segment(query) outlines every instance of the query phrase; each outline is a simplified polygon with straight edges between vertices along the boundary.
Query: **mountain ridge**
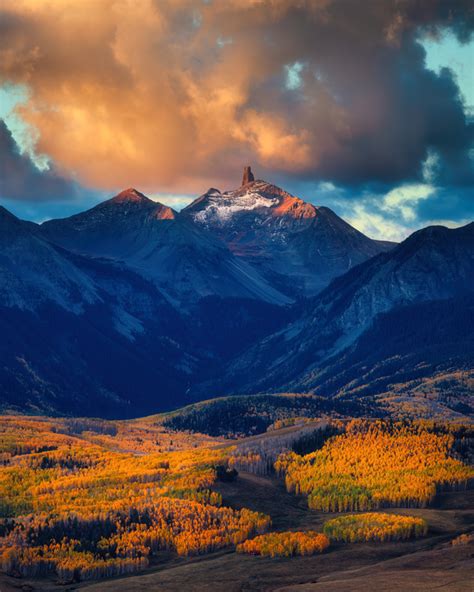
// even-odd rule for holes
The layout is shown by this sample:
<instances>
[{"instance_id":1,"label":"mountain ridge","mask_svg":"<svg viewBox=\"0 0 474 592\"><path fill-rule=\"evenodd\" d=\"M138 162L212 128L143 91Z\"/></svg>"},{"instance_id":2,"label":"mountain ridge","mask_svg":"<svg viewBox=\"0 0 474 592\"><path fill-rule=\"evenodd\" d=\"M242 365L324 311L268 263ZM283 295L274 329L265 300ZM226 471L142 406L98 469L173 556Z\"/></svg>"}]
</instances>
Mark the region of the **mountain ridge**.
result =
<instances>
[{"instance_id":1,"label":"mountain ridge","mask_svg":"<svg viewBox=\"0 0 474 592\"><path fill-rule=\"evenodd\" d=\"M403 379L414 394L430 384L441 398L443 380L449 380L464 407L466 389L456 383L458 374L473 370L466 353L474 342L472 288L474 268L474 222L456 230L432 226L416 232L397 246L367 238L326 207L312 205L265 181L250 179L237 190L222 192L212 188L179 213L131 187L83 213L39 225L20 220L0 206L0 295L0 324L5 338L0 353L0 385L4 394L1 403L20 411L23 399L27 410L67 413L84 405L84 393L92 392L102 413L109 417L167 409L210 395L284 391L308 392L327 397L404 396ZM438 318L437 326L430 330L428 319ZM84 413L95 414L86 404Z\"/></svg>"},{"instance_id":2,"label":"mountain ridge","mask_svg":"<svg viewBox=\"0 0 474 592\"><path fill-rule=\"evenodd\" d=\"M122 259L154 281L174 305L185 308L191 300L195 305L201 298L212 296L253 298L280 305L288 305L302 297L311 297L320 291L335 277L352 266L392 246L369 239L340 218L329 208L315 206L266 181L251 180L239 188L223 192L213 187L179 212L151 200L134 188L129 188L89 210L64 219L47 221L41 225L41 230L48 239L68 249L90 255Z\"/></svg>"},{"instance_id":3,"label":"mountain ridge","mask_svg":"<svg viewBox=\"0 0 474 592\"><path fill-rule=\"evenodd\" d=\"M198 368L201 354L192 347L183 320L155 286L119 262L85 256L70 252L46 240L35 226L0 211L0 244L2 251L0 258L0 325L2 336L0 343L0 373L1 407L20 411L56 413L79 413L91 415L118 416L131 415L134 409L148 410L157 389L164 405L182 402L190 374Z\"/></svg>"},{"instance_id":4,"label":"mountain ridge","mask_svg":"<svg viewBox=\"0 0 474 592\"><path fill-rule=\"evenodd\" d=\"M336 358L355 348L367 331L374 329L385 314L402 316L404 307L429 305L434 302L452 299L461 306L467 323L474 313L469 300L462 303L463 297L474 293L472 278L474 271L474 222L460 228L429 227L416 232L390 252L382 253L335 279L320 295L309 301L300 317L278 332L265 338L231 363L225 373L227 380L222 391L238 393L280 391L318 392L319 378L327 363L330 367ZM252 377L251 382L239 379L245 366L245 377ZM331 396L337 393L328 389L326 395ZM372 347L378 348L376 340ZM468 340L474 337L469 333Z\"/></svg>"},{"instance_id":5,"label":"mountain ridge","mask_svg":"<svg viewBox=\"0 0 474 592\"><path fill-rule=\"evenodd\" d=\"M84 254L121 260L155 283L173 305L184 308L204 297L211 296L254 298L278 304L290 304L290 299L271 286L249 265L236 259L223 243L167 206L151 200L139 192L128 189L90 209L65 219L48 221L41 225L41 230L48 239L70 250Z\"/></svg>"}]
</instances>

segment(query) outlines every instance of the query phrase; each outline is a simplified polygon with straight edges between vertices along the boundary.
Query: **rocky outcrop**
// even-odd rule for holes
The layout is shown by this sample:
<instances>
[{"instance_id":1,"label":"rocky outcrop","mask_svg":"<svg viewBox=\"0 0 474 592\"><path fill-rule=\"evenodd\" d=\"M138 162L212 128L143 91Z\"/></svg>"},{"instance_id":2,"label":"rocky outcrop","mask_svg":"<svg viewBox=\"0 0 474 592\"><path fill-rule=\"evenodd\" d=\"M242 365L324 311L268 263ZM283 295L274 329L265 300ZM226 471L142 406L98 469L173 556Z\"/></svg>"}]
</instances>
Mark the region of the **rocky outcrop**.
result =
<instances>
[{"instance_id":1,"label":"rocky outcrop","mask_svg":"<svg viewBox=\"0 0 474 592\"><path fill-rule=\"evenodd\" d=\"M242 181L242 186L254 181L255 179L250 166L245 166L244 169Z\"/></svg>"}]
</instances>

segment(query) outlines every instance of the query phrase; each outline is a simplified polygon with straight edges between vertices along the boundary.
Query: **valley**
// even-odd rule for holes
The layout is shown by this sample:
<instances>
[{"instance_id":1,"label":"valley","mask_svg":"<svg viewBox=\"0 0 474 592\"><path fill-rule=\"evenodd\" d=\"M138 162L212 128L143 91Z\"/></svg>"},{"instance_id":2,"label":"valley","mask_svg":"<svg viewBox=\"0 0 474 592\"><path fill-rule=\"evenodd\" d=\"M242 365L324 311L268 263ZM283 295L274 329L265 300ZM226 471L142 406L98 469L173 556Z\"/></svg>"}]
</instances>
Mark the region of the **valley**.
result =
<instances>
[{"instance_id":1,"label":"valley","mask_svg":"<svg viewBox=\"0 0 474 592\"><path fill-rule=\"evenodd\" d=\"M275 186L248 176L241 188L231 191L210 190L179 213L131 188L81 214L38 225L22 221L0 208L1 329L0 406L0 590L101 590L286 591L367 589L430 590L433 577L441 589L465 591L472 576L474 459L472 421L474 322L474 224L458 228L427 227L398 244L369 240L325 207L316 207Z\"/></svg>"},{"instance_id":2,"label":"valley","mask_svg":"<svg viewBox=\"0 0 474 592\"><path fill-rule=\"evenodd\" d=\"M0 592L474 592L474 0L0 0Z\"/></svg>"},{"instance_id":3,"label":"valley","mask_svg":"<svg viewBox=\"0 0 474 592\"><path fill-rule=\"evenodd\" d=\"M429 591L434 579L441 590L467 591L474 575L472 562L473 544L457 547L450 544L450 540L472 527L474 499L471 491L467 499L464 492L440 495L439 506L450 505L449 512L439 509L408 511L396 509L396 514L407 513L425 518L433 527L429 536L420 541L399 543L375 543L340 545L319 556L276 559L257 557L246 557L236 553L219 552L206 557L185 560L169 566L161 566L152 572L108 583L86 585L84 589L94 591L120 589L135 591L150 589L165 590L188 589L194 592L216 592L224 587L232 592L245 591L329 591L366 590L376 586L382 590L416 590ZM328 515L315 515L308 510L303 501L286 494L281 483L270 478L241 474L242 480L234 485L219 487L225 501L270 513L275 529L320 529Z\"/></svg>"},{"instance_id":4,"label":"valley","mask_svg":"<svg viewBox=\"0 0 474 592\"><path fill-rule=\"evenodd\" d=\"M3 500L10 499L12 504L33 503L38 524L44 511L49 512L49 529L60 516L61 507L67 508L68 516L82 516L101 507L120 511L121 488L127 491L127 514L145 502L159 509L164 502L187 506L215 511L250 512L249 516L267 517L260 528L274 532L322 532L326 521L348 513L325 512L309 508L306 496L287 491L284 481L269 465L264 471L254 462L234 476L211 477L218 463L226 464L243 454L274 450L275 456L305 444L306 450L337 442L350 430L364 439L364 422L311 419L271 429L258 435L227 439L165 428L165 416L125 422L108 422L103 420L2 417L0 438L3 463L0 473ZM331 542L329 549L311 556L270 558L236 553L234 545L227 543L220 550L214 533L213 548L189 550L157 548L137 572L107 581L113 574L81 575L65 565L85 565L86 556L70 554L62 570L62 589L111 590L165 590L218 591L224 586L230 590L344 590L348 581L358 589L378 581L389 590L407 590L415 582L419 590L430 590L430 583L435 577L440 589L466 591L473 574L472 555L472 531L474 500L473 491L460 488L439 491L427 507L401 507L398 503L379 512L424 519L429 532L416 539L380 542ZM18 589L45 592L58 589L57 576L50 568L40 578L25 574L20 578L9 575L5 557L11 557L6 539L0 541L3 552L3 569L8 572L0 577L1 589L10 592ZM436 434L455 433L457 457L467 459L472 452L472 427L458 425L421 423L413 432L437 442ZM25 473L6 499L15 467L30 467L34 481ZM173 457L180 463L182 472L175 481L162 478L174 463ZM74 506L75 490L82 478L88 486L80 495L80 506ZM4 516L25 512L26 505L1 509ZM11 518L3 519L4 534L12 528ZM158 466L164 467L168 467L158 481L154 475ZM341 436L331 436L327 429L331 423ZM371 420L366 426L374 430L378 420ZM140 553L140 545L135 538L134 553ZM131 522L126 529L139 535ZM105 468L110 461L114 476ZM393 429L386 423L387 438ZM68 538L72 524L63 531ZM101 479L95 485L95 473ZM55 489L61 497L55 501Z\"/></svg>"}]
</instances>

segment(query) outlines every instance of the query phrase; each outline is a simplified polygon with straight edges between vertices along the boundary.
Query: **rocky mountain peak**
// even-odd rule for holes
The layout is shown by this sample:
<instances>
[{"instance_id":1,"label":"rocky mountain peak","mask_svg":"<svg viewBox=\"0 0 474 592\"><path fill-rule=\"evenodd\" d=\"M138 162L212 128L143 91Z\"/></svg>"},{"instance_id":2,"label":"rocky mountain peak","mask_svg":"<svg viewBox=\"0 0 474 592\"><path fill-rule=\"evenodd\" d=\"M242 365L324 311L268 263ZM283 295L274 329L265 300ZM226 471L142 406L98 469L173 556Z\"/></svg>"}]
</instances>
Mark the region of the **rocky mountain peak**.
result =
<instances>
[{"instance_id":1,"label":"rocky mountain peak","mask_svg":"<svg viewBox=\"0 0 474 592\"><path fill-rule=\"evenodd\" d=\"M250 166L245 166L244 168L242 182L242 186L243 186L254 181L255 179Z\"/></svg>"},{"instance_id":2,"label":"rocky mountain peak","mask_svg":"<svg viewBox=\"0 0 474 592\"><path fill-rule=\"evenodd\" d=\"M130 187L122 191L110 200L115 203L148 203L152 201L141 192L134 188Z\"/></svg>"},{"instance_id":3,"label":"rocky mountain peak","mask_svg":"<svg viewBox=\"0 0 474 592\"><path fill-rule=\"evenodd\" d=\"M244 180L249 177L245 174L250 171L252 180L234 190L222 192L212 187L184 209L183 213L192 217L194 221L202 224L221 225L233 224L236 218L240 219L241 215L248 214L256 219L264 219L284 217L291 219L302 219L315 218L317 214L317 207L294 196L282 189L272 184L262 180L254 180L250 167L246 167L244 173Z\"/></svg>"}]
</instances>

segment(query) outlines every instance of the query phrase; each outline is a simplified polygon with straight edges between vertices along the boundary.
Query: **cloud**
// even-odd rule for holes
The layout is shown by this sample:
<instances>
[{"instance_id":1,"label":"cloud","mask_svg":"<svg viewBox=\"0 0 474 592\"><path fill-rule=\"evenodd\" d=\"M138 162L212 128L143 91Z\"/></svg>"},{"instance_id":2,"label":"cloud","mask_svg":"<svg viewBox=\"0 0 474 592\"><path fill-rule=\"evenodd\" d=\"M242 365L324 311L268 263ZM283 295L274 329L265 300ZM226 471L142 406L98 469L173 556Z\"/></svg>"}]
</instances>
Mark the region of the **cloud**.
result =
<instances>
[{"instance_id":1,"label":"cloud","mask_svg":"<svg viewBox=\"0 0 474 592\"><path fill-rule=\"evenodd\" d=\"M474 24L470 0L433 0L428 3L406 0L352 2L345 0L317 0L307 3L296 0L231 0L209 3L192 1L68 0L3 0L0 10L0 82L28 85L30 99L17 110L19 115L39 132L38 150L82 183L105 190L137 184L148 192L197 193L211 185L232 187L239 181L241 165L249 162L267 178L275 175L345 184L374 182L394 183L423 181L423 164L430 152L438 158L437 178L457 184L472 182L472 169L468 154L474 129L466 121L459 90L450 70L431 71L426 68L425 51L417 39L449 27L463 42L468 40Z\"/></svg>"},{"instance_id":2,"label":"cloud","mask_svg":"<svg viewBox=\"0 0 474 592\"><path fill-rule=\"evenodd\" d=\"M153 200L169 206L174 209L178 211L182 209L190 203L196 198L196 195L184 194L181 195L165 193L155 194L148 194L148 197Z\"/></svg>"},{"instance_id":3,"label":"cloud","mask_svg":"<svg viewBox=\"0 0 474 592\"><path fill-rule=\"evenodd\" d=\"M20 200L25 201L32 200L36 201L74 199L80 194L79 186L73 181L62 176L52 168L44 170L39 170L27 155L22 155L9 130L4 121L0 119L0 198L12 200Z\"/></svg>"},{"instance_id":4,"label":"cloud","mask_svg":"<svg viewBox=\"0 0 474 592\"><path fill-rule=\"evenodd\" d=\"M402 224L397 220L393 220L382 214L372 207L369 200L359 203L355 203L347 213L346 218L349 223L367 236L376 239L393 241L397 242L402 240L411 234L412 230Z\"/></svg>"},{"instance_id":5,"label":"cloud","mask_svg":"<svg viewBox=\"0 0 474 592\"><path fill-rule=\"evenodd\" d=\"M392 189L383 195L366 194L349 208L347 212L347 220L358 229L368 235L374 238L397 241L404 239L421 225L418 212L418 207L421 202L428 199L436 193L436 188L426 184L407 184Z\"/></svg>"},{"instance_id":6,"label":"cloud","mask_svg":"<svg viewBox=\"0 0 474 592\"><path fill-rule=\"evenodd\" d=\"M415 208L420 201L429 198L435 191L435 187L424 184L413 184L394 188L384 196L379 207L383 211L400 216L406 222L413 222L416 218Z\"/></svg>"},{"instance_id":7,"label":"cloud","mask_svg":"<svg viewBox=\"0 0 474 592\"><path fill-rule=\"evenodd\" d=\"M337 188L332 191L333 197L329 194L325 194L325 201L351 224L365 234L373 238L396 241L401 241L421 227L432 225L441 225L451 227L463 225L474 219L474 202L471 188L449 188L436 187L427 183L405 184L384 191L382 187L366 187L362 193L355 194L342 188Z\"/></svg>"}]
</instances>

